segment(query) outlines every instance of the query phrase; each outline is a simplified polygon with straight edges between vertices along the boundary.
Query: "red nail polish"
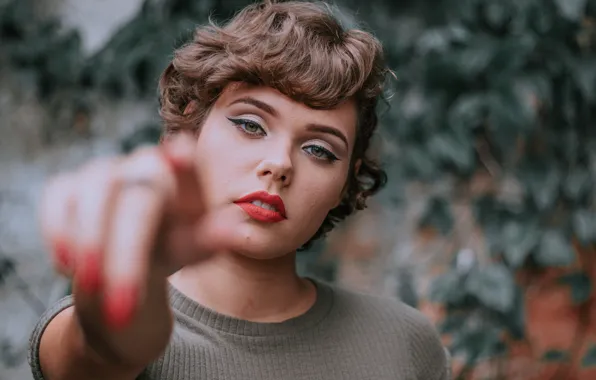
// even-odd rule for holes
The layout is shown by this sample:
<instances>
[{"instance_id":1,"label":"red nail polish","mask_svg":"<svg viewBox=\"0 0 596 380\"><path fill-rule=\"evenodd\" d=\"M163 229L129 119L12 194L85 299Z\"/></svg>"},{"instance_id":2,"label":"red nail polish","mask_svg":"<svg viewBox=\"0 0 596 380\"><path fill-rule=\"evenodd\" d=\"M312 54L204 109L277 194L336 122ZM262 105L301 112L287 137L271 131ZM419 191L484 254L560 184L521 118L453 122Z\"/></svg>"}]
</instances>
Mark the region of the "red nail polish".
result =
<instances>
[{"instance_id":1,"label":"red nail polish","mask_svg":"<svg viewBox=\"0 0 596 380\"><path fill-rule=\"evenodd\" d=\"M100 274L101 256L98 251L91 250L82 256L82 261L80 269L78 271L78 281L82 290L88 293L93 293L100 288Z\"/></svg>"},{"instance_id":2,"label":"red nail polish","mask_svg":"<svg viewBox=\"0 0 596 380\"><path fill-rule=\"evenodd\" d=\"M137 288L133 286L120 286L114 291L107 295L104 301L104 309L106 321L109 325L115 329L120 329L126 326L131 320L138 301L138 295L139 293Z\"/></svg>"},{"instance_id":3,"label":"red nail polish","mask_svg":"<svg viewBox=\"0 0 596 380\"><path fill-rule=\"evenodd\" d=\"M70 250L67 243L63 240L56 240L54 243L55 256L57 261L59 265L65 269L70 269L71 265L71 257Z\"/></svg>"}]
</instances>

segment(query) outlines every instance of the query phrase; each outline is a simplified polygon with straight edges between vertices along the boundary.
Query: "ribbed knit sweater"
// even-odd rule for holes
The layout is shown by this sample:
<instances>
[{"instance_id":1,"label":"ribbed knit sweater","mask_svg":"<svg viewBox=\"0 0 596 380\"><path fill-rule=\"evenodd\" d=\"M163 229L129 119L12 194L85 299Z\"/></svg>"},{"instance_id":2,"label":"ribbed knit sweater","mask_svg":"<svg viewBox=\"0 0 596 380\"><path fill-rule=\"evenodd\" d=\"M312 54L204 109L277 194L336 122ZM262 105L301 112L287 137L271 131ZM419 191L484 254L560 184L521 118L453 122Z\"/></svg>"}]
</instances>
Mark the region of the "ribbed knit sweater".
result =
<instances>
[{"instance_id":1,"label":"ribbed knit sweater","mask_svg":"<svg viewBox=\"0 0 596 380\"><path fill-rule=\"evenodd\" d=\"M444 349L432 324L418 311L396 300L353 292L316 280L317 301L304 315L279 323L262 323L239 320L213 311L195 302L171 286L170 299L175 316L175 326L169 345L163 355L144 370L137 380L291 380L446 380L450 378L448 354ZM39 361L39 344L43 332L54 316L74 303L70 296L63 299L45 312L34 329L30 339L29 362L35 380L44 380Z\"/></svg>"}]
</instances>

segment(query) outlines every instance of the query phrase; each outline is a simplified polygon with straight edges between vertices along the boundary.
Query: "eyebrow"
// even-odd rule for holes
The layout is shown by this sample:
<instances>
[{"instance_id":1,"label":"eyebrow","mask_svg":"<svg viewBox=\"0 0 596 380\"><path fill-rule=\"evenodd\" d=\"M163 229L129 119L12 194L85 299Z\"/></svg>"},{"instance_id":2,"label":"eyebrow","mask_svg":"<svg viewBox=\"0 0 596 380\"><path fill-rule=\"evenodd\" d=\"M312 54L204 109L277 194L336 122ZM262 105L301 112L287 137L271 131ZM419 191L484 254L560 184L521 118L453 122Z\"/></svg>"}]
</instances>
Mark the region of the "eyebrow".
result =
<instances>
[{"instance_id":1,"label":"eyebrow","mask_svg":"<svg viewBox=\"0 0 596 380\"><path fill-rule=\"evenodd\" d=\"M243 97L235 100L228 105L230 106L239 103L243 103L251 105L264 111L275 117L279 116L278 112L271 106L268 104L252 97Z\"/></svg>"},{"instance_id":2,"label":"eyebrow","mask_svg":"<svg viewBox=\"0 0 596 380\"><path fill-rule=\"evenodd\" d=\"M348 141L344 133L343 133L338 129L337 128L326 125L316 124L308 124L307 126L307 130L314 132L324 133L332 135L337 137L343 141L347 148L349 146Z\"/></svg>"},{"instance_id":3,"label":"eyebrow","mask_svg":"<svg viewBox=\"0 0 596 380\"><path fill-rule=\"evenodd\" d=\"M347 147L349 146L347 138L343 132L336 128L331 126L313 123L307 125L307 130L312 132L316 132L328 134L332 135L340 139ZM248 104L260 109L265 112L275 117L279 117L279 113L273 107L266 103L252 97L242 97L235 100L229 104L230 106L234 104L241 103Z\"/></svg>"}]
</instances>

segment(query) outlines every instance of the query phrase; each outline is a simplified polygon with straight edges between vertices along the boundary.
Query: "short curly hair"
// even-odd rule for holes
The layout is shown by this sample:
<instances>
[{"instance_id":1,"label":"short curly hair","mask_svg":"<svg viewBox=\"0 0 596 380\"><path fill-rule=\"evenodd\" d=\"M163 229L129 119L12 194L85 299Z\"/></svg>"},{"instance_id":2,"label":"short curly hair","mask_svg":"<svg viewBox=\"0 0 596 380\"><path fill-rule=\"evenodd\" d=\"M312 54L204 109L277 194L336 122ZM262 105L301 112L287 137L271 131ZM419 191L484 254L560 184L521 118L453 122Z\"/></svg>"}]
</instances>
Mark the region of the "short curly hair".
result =
<instances>
[{"instance_id":1,"label":"short curly hair","mask_svg":"<svg viewBox=\"0 0 596 380\"><path fill-rule=\"evenodd\" d=\"M175 51L172 61L164 71L159 81L160 113L165 125L164 135L181 130L198 130L211 107L226 86L234 81L271 87L291 98L315 109L331 109L347 99L354 99L358 110L356 141L352 155L351 166L342 201L337 207L331 210L316 233L301 249L307 249L314 240L326 235L338 223L354 212L366 208L366 199L382 188L387 180L386 174L369 151L370 140L378 125L377 104L383 97L384 85L390 70L386 65L381 44L373 35L361 29L345 29L326 3L266 1L249 5L221 27L212 22L197 28L191 41ZM196 102L192 112L184 114L189 102Z\"/></svg>"}]
</instances>

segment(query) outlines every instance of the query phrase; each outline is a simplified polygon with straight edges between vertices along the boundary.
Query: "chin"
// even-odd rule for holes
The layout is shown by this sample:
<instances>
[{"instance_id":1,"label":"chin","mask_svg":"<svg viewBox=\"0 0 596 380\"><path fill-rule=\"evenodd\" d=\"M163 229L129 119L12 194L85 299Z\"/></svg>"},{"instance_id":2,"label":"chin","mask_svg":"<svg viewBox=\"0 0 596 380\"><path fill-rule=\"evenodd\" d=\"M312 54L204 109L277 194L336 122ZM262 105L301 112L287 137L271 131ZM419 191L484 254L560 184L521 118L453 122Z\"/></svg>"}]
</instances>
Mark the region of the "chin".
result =
<instances>
[{"instance_id":1,"label":"chin","mask_svg":"<svg viewBox=\"0 0 596 380\"><path fill-rule=\"evenodd\" d=\"M267 260L279 258L295 252L301 245L296 236L290 236L279 229L272 225L260 225L252 223L243 223L235 229L234 234L231 238L231 250L250 259L259 260Z\"/></svg>"}]
</instances>

